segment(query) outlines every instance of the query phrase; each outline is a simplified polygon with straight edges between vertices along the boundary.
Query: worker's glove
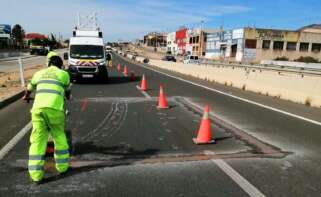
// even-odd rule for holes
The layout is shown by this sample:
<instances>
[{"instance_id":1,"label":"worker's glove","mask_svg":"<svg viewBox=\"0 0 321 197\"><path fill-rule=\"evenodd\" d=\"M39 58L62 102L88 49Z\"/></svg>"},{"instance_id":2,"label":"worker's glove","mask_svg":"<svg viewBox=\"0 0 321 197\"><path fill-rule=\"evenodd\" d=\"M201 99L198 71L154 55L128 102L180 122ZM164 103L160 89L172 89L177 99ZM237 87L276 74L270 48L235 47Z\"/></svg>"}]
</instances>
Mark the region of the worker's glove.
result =
<instances>
[{"instance_id":1,"label":"worker's glove","mask_svg":"<svg viewBox=\"0 0 321 197\"><path fill-rule=\"evenodd\" d=\"M26 101L28 104L30 101L30 96L31 92L27 90L25 90L24 95L22 99Z\"/></svg>"}]
</instances>

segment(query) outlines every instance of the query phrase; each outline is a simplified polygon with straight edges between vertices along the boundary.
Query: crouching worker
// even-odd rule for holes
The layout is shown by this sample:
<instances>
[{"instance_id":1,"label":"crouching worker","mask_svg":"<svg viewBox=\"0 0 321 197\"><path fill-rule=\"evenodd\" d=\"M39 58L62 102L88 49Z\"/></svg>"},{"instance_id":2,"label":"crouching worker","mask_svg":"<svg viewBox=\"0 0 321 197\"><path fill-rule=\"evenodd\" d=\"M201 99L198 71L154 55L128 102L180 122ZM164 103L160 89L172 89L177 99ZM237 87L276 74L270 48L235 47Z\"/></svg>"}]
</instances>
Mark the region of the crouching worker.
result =
<instances>
[{"instance_id":1,"label":"crouching worker","mask_svg":"<svg viewBox=\"0 0 321 197\"><path fill-rule=\"evenodd\" d=\"M70 83L69 74L61 69L63 66L63 60L58 56L52 56L50 59L48 68L39 71L34 74L30 83L29 83L23 99L29 101L31 92L35 89L35 100L31 112L33 129L30 137L30 141L28 169L31 178L35 183L39 184L43 178L44 174L44 167L45 159L44 161L48 138L48 133L52 136L54 143L55 150L54 155L57 170L59 173L63 173L67 171L69 167L69 149L64 129L65 127L64 100L65 96L68 100L70 96Z\"/></svg>"}]
</instances>

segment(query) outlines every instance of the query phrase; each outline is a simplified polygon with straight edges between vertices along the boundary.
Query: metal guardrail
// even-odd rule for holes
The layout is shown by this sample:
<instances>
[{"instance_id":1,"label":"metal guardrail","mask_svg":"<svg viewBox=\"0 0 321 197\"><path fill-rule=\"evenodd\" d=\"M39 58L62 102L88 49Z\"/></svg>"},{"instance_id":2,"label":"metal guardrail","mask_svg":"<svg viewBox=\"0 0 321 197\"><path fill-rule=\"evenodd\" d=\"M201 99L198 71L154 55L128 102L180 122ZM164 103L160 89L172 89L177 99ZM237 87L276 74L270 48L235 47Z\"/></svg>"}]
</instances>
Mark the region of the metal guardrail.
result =
<instances>
[{"instance_id":1,"label":"metal guardrail","mask_svg":"<svg viewBox=\"0 0 321 197\"><path fill-rule=\"evenodd\" d=\"M214 66L215 67L219 66L237 68L244 68L245 70L250 69L268 70L280 72L296 73L300 75L312 75L321 76L321 69L315 68L299 67L278 65L266 64L257 64L253 65L245 64L227 63L221 62L216 62L204 59L201 59L200 61L200 65Z\"/></svg>"},{"instance_id":2,"label":"metal guardrail","mask_svg":"<svg viewBox=\"0 0 321 197\"><path fill-rule=\"evenodd\" d=\"M286 66L267 64L258 64L252 65L246 64L228 63L220 62L216 62L212 60L204 59L199 59L200 61L199 65L201 66L203 65L207 66L220 67L231 67L232 69L237 68L242 68L246 70L244 71L250 72L252 68L254 73L257 70L261 71L266 70L279 72L280 75L282 73L280 72L292 73L297 74L302 76L300 77L304 77L304 75L308 75L321 76L321 67L320 69L316 68L300 67L295 66ZM127 54L133 55L131 53L121 52L126 55L125 56L126 58Z\"/></svg>"}]
</instances>

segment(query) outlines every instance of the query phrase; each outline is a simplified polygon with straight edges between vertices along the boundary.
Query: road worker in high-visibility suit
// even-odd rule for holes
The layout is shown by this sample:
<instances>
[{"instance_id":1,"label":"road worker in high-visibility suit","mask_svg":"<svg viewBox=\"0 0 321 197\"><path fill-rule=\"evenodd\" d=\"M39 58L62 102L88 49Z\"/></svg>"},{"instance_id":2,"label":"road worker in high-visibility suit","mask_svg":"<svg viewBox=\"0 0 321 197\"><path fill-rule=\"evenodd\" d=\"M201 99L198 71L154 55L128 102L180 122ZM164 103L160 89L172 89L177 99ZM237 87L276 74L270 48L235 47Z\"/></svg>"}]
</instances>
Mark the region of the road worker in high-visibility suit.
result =
<instances>
[{"instance_id":1,"label":"road worker in high-visibility suit","mask_svg":"<svg viewBox=\"0 0 321 197\"><path fill-rule=\"evenodd\" d=\"M106 56L107 65L110 67L112 67L112 55L109 53L107 53Z\"/></svg>"},{"instance_id":2,"label":"road worker in high-visibility suit","mask_svg":"<svg viewBox=\"0 0 321 197\"><path fill-rule=\"evenodd\" d=\"M31 179L36 183L40 184L44 174L45 155L49 133L52 137L54 142L54 156L56 164L56 168L59 173L63 173L67 171L69 167L69 149L64 128L65 124L64 101L65 96L68 100L70 96L70 81L69 74L61 69L63 65L62 59L58 56L52 56L50 59L48 68L39 71L34 74L30 83L29 83L23 99L28 101L30 97L29 96L33 90L36 90L34 103L31 111L32 117L32 123L33 129L30 138L30 143L28 168Z\"/></svg>"}]
</instances>

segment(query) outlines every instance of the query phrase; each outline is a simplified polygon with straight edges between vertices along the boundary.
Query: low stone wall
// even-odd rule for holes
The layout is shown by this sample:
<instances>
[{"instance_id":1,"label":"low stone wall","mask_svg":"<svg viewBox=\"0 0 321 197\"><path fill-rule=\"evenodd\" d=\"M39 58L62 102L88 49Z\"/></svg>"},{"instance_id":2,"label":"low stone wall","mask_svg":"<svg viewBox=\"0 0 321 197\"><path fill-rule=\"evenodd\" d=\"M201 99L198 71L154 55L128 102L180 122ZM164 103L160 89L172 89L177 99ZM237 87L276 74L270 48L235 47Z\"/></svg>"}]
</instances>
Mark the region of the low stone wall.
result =
<instances>
[{"instance_id":1,"label":"low stone wall","mask_svg":"<svg viewBox=\"0 0 321 197\"><path fill-rule=\"evenodd\" d=\"M23 53L21 52L0 52L0 59L4 58L13 57L21 56Z\"/></svg>"},{"instance_id":2,"label":"low stone wall","mask_svg":"<svg viewBox=\"0 0 321 197\"><path fill-rule=\"evenodd\" d=\"M306 75L302 77L301 74L272 71L253 69L238 68L207 65L200 65L177 63L151 59L149 64L154 66L188 75L202 79L212 81L250 91L287 100L317 107L321 107L321 77L317 76L312 76Z\"/></svg>"},{"instance_id":3,"label":"low stone wall","mask_svg":"<svg viewBox=\"0 0 321 197\"><path fill-rule=\"evenodd\" d=\"M262 64L272 65L283 66L297 68L314 69L321 69L321 63L308 63L300 62L286 61L282 61L266 60L262 60L261 63Z\"/></svg>"}]
</instances>

